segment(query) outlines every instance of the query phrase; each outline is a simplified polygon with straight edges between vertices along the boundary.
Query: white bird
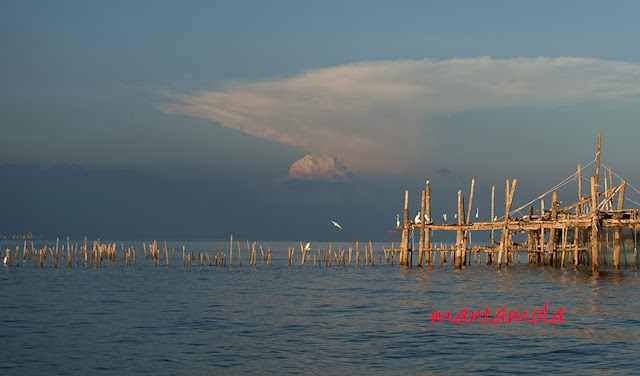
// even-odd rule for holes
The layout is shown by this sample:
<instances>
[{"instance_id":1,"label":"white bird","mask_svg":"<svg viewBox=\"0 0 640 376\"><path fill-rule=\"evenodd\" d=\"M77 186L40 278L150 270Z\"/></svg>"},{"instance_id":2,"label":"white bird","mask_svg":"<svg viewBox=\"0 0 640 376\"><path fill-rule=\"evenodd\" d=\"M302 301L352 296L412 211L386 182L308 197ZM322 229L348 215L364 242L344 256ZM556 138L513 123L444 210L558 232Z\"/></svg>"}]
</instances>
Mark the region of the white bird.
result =
<instances>
[{"instance_id":1,"label":"white bird","mask_svg":"<svg viewBox=\"0 0 640 376\"><path fill-rule=\"evenodd\" d=\"M6 255L3 260L4 266L7 266L10 261L10 250L8 249L6 249Z\"/></svg>"},{"instance_id":2,"label":"white bird","mask_svg":"<svg viewBox=\"0 0 640 376\"><path fill-rule=\"evenodd\" d=\"M309 251L310 249L310 242L306 243L306 244L304 248L305 251Z\"/></svg>"},{"instance_id":3,"label":"white bird","mask_svg":"<svg viewBox=\"0 0 640 376\"><path fill-rule=\"evenodd\" d=\"M430 223L431 221L431 220L425 213L425 223Z\"/></svg>"},{"instance_id":4,"label":"white bird","mask_svg":"<svg viewBox=\"0 0 640 376\"><path fill-rule=\"evenodd\" d=\"M397 213L396 227L400 227L399 213L398 215Z\"/></svg>"},{"instance_id":5,"label":"white bird","mask_svg":"<svg viewBox=\"0 0 640 376\"><path fill-rule=\"evenodd\" d=\"M457 219L458 218L458 214L454 214L454 219Z\"/></svg>"},{"instance_id":6,"label":"white bird","mask_svg":"<svg viewBox=\"0 0 640 376\"><path fill-rule=\"evenodd\" d=\"M447 219L447 215L445 214L442 215L442 216L445 223L446 223Z\"/></svg>"},{"instance_id":7,"label":"white bird","mask_svg":"<svg viewBox=\"0 0 640 376\"><path fill-rule=\"evenodd\" d=\"M493 220L494 222L498 220L498 218L496 215Z\"/></svg>"},{"instance_id":8,"label":"white bird","mask_svg":"<svg viewBox=\"0 0 640 376\"><path fill-rule=\"evenodd\" d=\"M426 186L429 186L430 181L428 180L426 180Z\"/></svg>"},{"instance_id":9,"label":"white bird","mask_svg":"<svg viewBox=\"0 0 640 376\"><path fill-rule=\"evenodd\" d=\"M422 213L418 212L414 219L414 223L417 224L421 224L421 214Z\"/></svg>"},{"instance_id":10,"label":"white bird","mask_svg":"<svg viewBox=\"0 0 640 376\"><path fill-rule=\"evenodd\" d=\"M336 227L342 230L342 227L336 222L332 220L331 219L331 223Z\"/></svg>"},{"instance_id":11,"label":"white bird","mask_svg":"<svg viewBox=\"0 0 640 376\"><path fill-rule=\"evenodd\" d=\"M477 220L479 217L479 208L476 208L476 212L475 217Z\"/></svg>"}]
</instances>

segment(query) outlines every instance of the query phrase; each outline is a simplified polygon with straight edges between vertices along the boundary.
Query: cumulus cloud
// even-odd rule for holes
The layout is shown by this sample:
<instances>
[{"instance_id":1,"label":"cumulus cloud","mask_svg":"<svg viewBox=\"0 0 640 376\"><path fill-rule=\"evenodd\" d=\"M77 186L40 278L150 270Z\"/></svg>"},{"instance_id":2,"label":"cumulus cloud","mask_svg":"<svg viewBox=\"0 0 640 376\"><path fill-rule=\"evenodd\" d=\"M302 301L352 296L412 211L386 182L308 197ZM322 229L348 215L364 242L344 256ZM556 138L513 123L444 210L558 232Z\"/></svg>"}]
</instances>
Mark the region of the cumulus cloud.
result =
<instances>
[{"instance_id":1,"label":"cumulus cloud","mask_svg":"<svg viewBox=\"0 0 640 376\"><path fill-rule=\"evenodd\" d=\"M554 106L603 100L620 99L637 101L640 97L640 64L584 58L526 58L496 59L483 57L445 60L410 60L366 62L311 71L294 77L266 82L238 84L225 91L214 91L186 94L163 92L172 102L160 106L167 113L184 114L216 121L227 127L255 136L290 145L306 153L335 155L356 173L401 171L413 168L429 149L430 134L435 118L459 112L477 109L495 109L513 106Z\"/></svg>"},{"instance_id":2,"label":"cumulus cloud","mask_svg":"<svg viewBox=\"0 0 640 376\"><path fill-rule=\"evenodd\" d=\"M340 181L345 180L352 175L349 171L347 167L338 161L337 158L325 154L313 155L308 154L291 164L289 171L289 178L296 180L309 180L332 181Z\"/></svg>"}]
</instances>

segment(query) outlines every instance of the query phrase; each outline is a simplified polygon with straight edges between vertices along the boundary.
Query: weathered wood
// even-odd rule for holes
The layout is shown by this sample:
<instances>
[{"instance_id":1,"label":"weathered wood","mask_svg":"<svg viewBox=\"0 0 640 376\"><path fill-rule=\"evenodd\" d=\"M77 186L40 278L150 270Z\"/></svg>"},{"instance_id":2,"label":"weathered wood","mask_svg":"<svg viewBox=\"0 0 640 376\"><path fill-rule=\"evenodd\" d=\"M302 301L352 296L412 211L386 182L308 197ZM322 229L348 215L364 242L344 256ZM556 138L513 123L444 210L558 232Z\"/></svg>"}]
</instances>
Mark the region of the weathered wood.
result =
<instances>
[{"instance_id":1,"label":"weathered wood","mask_svg":"<svg viewBox=\"0 0 640 376\"><path fill-rule=\"evenodd\" d=\"M464 233L461 226L464 222L464 199L462 195L462 191L458 191L458 228L456 241L455 264L455 268L461 268L463 261L463 241Z\"/></svg>"},{"instance_id":2,"label":"weathered wood","mask_svg":"<svg viewBox=\"0 0 640 376\"><path fill-rule=\"evenodd\" d=\"M598 252L599 248L598 239L598 221L597 198L596 194L597 186L597 179L594 175L591 179L591 193L592 199L591 203L592 207L591 218L591 245L592 267L592 271L598 271L598 256L599 256Z\"/></svg>"},{"instance_id":3,"label":"weathered wood","mask_svg":"<svg viewBox=\"0 0 640 376\"><path fill-rule=\"evenodd\" d=\"M427 183L425 190L425 223L428 219L429 222L433 221L431 211L431 196L430 187ZM425 255L425 262L428 266L431 263L430 229L426 229L423 234L424 234L424 240L423 244L427 251Z\"/></svg>"},{"instance_id":4,"label":"weathered wood","mask_svg":"<svg viewBox=\"0 0 640 376\"><path fill-rule=\"evenodd\" d=\"M408 207L409 195L409 191L405 189L405 195L403 217L403 228L401 246L401 251L402 249L400 264L402 265L406 265L408 260L409 232L409 214Z\"/></svg>"},{"instance_id":5,"label":"weathered wood","mask_svg":"<svg viewBox=\"0 0 640 376\"><path fill-rule=\"evenodd\" d=\"M616 227L614 231L614 244L613 265L614 269L619 269L620 265L621 231L620 227ZM626 182L623 180L621 183L618 196L617 208L618 212L623 210L624 203L624 199L626 187Z\"/></svg>"},{"instance_id":6,"label":"weathered wood","mask_svg":"<svg viewBox=\"0 0 640 376\"><path fill-rule=\"evenodd\" d=\"M599 181L600 162L601 154L601 148L602 132L599 132L598 136L598 140L596 156L596 167L595 174L596 192L598 191ZM592 190L592 195L594 194ZM597 201L596 203L596 208L597 206Z\"/></svg>"},{"instance_id":7,"label":"weathered wood","mask_svg":"<svg viewBox=\"0 0 640 376\"><path fill-rule=\"evenodd\" d=\"M419 251L418 266L421 267L423 258L425 233L426 218L424 218L425 208L425 199L426 191L423 189L421 197L421 209L420 213L421 221L421 227L419 232L420 236L419 243Z\"/></svg>"},{"instance_id":8,"label":"weathered wood","mask_svg":"<svg viewBox=\"0 0 640 376\"><path fill-rule=\"evenodd\" d=\"M467 214L466 219L467 221L471 222L471 215L473 199L474 195L475 179L472 179L471 184L469 199Z\"/></svg>"},{"instance_id":9,"label":"weathered wood","mask_svg":"<svg viewBox=\"0 0 640 376\"><path fill-rule=\"evenodd\" d=\"M504 252L507 256L506 259L508 264L508 258L509 246L508 241L509 239L507 226L509 221L509 215L514 194L517 182L517 179L514 178L510 188L509 185L509 180L506 181L505 196L505 213L501 235L501 242L498 256L497 265L498 269L502 268L501 267L502 261L502 256Z\"/></svg>"},{"instance_id":10,"label":"weathered wood","mask_svg":"<svg viewBox=\"0 0 640 376\"><path fill-rule=\"evenodd\" d=\"M491 197L491 208L490 221L494 223L495 215L495 186L492 186ZM490 235L490 243L493 248L494 245L494 231L492 228Z\"/></svg>"},{"instance_id":11,"label":"weathered wood","mask_svg":"<svg viewBox=\"0 0 640 376\"><path fill-rule=\"evenodd\" d=\"M551 229L550 232L548 248L547 259L547 264L552 265L556 257L557 229ZM556 222L557 220L558 196L558 192L556 189L552 194L551 220L551 221Z\"/></svg>"}]
</instances>

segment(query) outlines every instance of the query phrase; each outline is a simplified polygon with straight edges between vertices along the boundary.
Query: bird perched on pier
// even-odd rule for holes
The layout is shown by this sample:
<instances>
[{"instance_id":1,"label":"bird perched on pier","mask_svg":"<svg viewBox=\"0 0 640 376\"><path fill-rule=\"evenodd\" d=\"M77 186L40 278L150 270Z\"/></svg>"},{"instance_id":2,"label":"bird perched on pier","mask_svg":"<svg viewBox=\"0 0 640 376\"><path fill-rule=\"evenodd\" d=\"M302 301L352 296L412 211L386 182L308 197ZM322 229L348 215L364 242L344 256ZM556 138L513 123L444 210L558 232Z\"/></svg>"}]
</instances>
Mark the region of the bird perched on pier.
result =
<instances>
[{"instance_id":1,"label":"bird perched on pier","mask_svg":"<svg viewBox=\"0 0 640 376\"><path fill-rule=\"evenodd\" d=\"M331 223L336 227L342 230L342 227L336 222L332 220L331 219Z\"/></svg>"},{"instance_id":2,"label":"bird perched on pier","mask_svg":"<svg viewBox=\"0 0 640 376\"><path fill-rule=\"evenodd\" d=\"M498 218L496 215L493 220L494 222L498 220Z\"/></svg>"},{"instance_id":3,"label":"bird perched on pier","mask_svg":"<svg viewBox=\"0 0 640 376\"><path fill-rule=\"evenodd\" d=\"M476 208L476 213L475 215L476 221L479 217L479 208Z\"/></svg>"},{"instance_id":4,"label":"bird perched on pier","mask_svg":"<svg viewBox=\"0 0 640 376\"><path fill-rule=\"evenodd\" d=\"M309 251L310 249L310 242L306 243L306 244L304 248L305 251Z\"/></svg>"},{"instance_id":5,"label":"bird perched on pier","mask_svg":"<svg viewBox=\"0 0 640 376\"><path fill-rule=\"evenodd\" d=\"M425 223L431 223L431 219L425 214Z\"/></svg>"},{"instance_id":6,"label":"bird perched on pier","mask_svg":"<svg viewBox=\"0 0 640 376\"><path fill-rule=\"evenodd\" d=\"M447 222L447 216L448 215L444 214L442 216L445 223Z\"/></svg>"},{"instance_id":7,"label":"bird perched on pier","mask_svg":"<svg viewBox=\"0 0 640 376\"><path fill-rule=\"evenodd\" d=\"M430 181L428 180L426 180L426 186L429 186Z\"/></svg>"},{"instance_id":8,"label":"bird perched on pier","mask_svg":"<svg viewBox=\"0 0 640 376\"><path fill-rule=\"evenodd\" d=\"M454 214L454 219L457 219L458 218L458 214Z\"/></svg>"},{"instance_id":9,"label":"bird perched on pier","mask_svg":"<svg viewBox=\"0 0 640 376\"><path fill-rule=\"evenodd\" d=\"M400 227L399 213L398 215L397 213L396 227Z\"/></svg>"},{"instance_id":10,"label":"bird perched on pier","mask_svg":"<svg viewBox=\"0 0 640 376\"><path fill-rule=\"evenodd\" d=\"M6 255L3 260L3 264L6 266L8 266L11 260L10 257L10 251L7 247L6 251Z\"/></svg>"},{"instance_id":11,"label":"bird perched on pier","mask_svg":"<svg viewBox=\"0 0 640 376\"><path fill-rule=\"evenodd\" d=\"M414 223L417 224L421 224L421 214L422 213L418 212L414 219Z\"/></svg>"}]
</instances>

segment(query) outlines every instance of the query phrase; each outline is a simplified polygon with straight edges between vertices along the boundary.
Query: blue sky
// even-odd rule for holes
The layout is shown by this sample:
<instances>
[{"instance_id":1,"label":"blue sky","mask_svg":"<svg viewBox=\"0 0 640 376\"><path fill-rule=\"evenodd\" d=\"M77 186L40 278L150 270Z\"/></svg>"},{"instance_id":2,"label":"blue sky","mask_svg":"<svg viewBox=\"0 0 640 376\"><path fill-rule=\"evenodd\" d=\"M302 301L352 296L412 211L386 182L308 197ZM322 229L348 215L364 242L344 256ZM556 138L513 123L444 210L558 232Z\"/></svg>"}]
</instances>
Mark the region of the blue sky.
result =
<instances>
[{"instance_id":1,"label":"blue sky","mask_svg":"<svg viewBox=\"0 0 640 376\"><path fill-rule=\"evenodd\" d=\"M225 238L230 232L261 239L386 239L402 204L404 188L412 190L412 209L426 178L433 182L435 213L454 212L458 189L467 192L471 178L477 179L476 199L482 213L488 212L488 193L494 184L501 193L505 178L519 178L515 202L525 203L593 159L597 131L604 131L603 161L634 186L640 186L640 175L636 171L640 86L640 53L637 47L639 4L633 1L401 1L269 1L3 1L0 16L0 167L4 182L0 195L5 214L0 221L0 233L33 231L51 236L92 234L97 236ZM342 233L329 226L331 218L346 225ZM66 221L52 219L63 211Z\"/></svg>"}]
</instances>

